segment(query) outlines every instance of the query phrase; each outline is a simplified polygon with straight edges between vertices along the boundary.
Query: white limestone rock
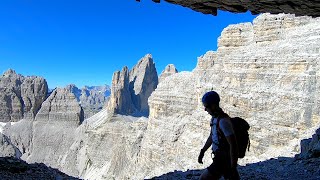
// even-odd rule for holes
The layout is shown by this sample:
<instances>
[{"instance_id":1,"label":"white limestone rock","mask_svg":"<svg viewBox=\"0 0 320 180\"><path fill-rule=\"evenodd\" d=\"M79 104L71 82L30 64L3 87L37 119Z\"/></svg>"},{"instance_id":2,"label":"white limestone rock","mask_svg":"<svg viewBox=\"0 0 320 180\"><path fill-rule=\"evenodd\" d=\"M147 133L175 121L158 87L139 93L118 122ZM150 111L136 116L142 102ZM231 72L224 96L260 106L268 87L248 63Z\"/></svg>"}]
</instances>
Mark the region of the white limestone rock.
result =
<instances>
[{"instance_id":1,"label":"white limestone rock","mask_svg":"<svg viewBox=\"0 0 320 180\"><path fill-rule=\"evenodd\" d=\"M158 84L158 77L156 67L151 54L147 54L141 59L139 61L132 69L130 72L130 84L131 98L134 105L137 111L142 114L146 116L150 115L149 114L149 110L148 99L153 91L155 90Z\"/></svg>"},{"instance_id":2,"label":"white limestone rock","mask_svg":"<svg viewBox=\"0 0 320 180\"><path fill-rule=\"evenodd\" d=\"M320 39L320 18L313 19L308 17L294 17L294 15L275 15L263 14L256 18L253 24L248 23L237 25L231 25L226 28L219 39L219 44L217 52L209 51L203 56L199 57L197 67L186 77L178 77L180 73L167 78L165 83L161 83L152 95L149 101L150 107L150 118L147 130L143 139L139 161L143 162L141 168L141 176L153 177L170 171L191 169L200 167L197 163L197 156L209 133L209 124L210 118L205 114L200 99L206 91L215 90L221 95L221 107L233 117L239 116L247 120L250 124L251 150L240 163L254 162L280 156L293 156L300 151L299 144L300 140L312 135L320 124L319 102L320 87L317 81L319 77ZM188 84L179 85L179 82L186 82L188 78ZM206 165L210 164L208 152Z\"/></svg>"},{"instance_id":3,"label":"white limestone rock","mask_svg":"<svg viewBox=\"0 0 320 180\"><path fill-rule=\"evenodd\" d=\"M159 83L163 81L164 79L174 74L178 73L178 71L174 65L175 64L169 64L169 66L168 64L162 72L159 78Z\"/></svg>"},{"instance_id":4,"label":"white limestone rock","mask_svg":"<svg viewBox=\"0 0 320 180\"><path fill-rule=\"evenodd\" d=\"M108 108L111 113L118 114L126 115L143 116L149 116L149 110L148 99L151 94L156 88L158 84L158 78L156 68L151 55L147 54L146 56L139 60L139 62L134 66L130 72L127 67L124 67L122 71L118 71L114 73L112 83L111 93L110 100L108 104Z\"/></svg>"},{"instance_id":5,"label":"white limestone rock","mask_svg":"<svg viewBox=\"0 0 320 180\"><path fill-rule=\"evenodd\" d=\"M25 77L17 73L13 70L10 69L4 73L0 79L0 112L1 114L0 121L5 122L14 122L18 121L23 118L29 119L33 119L39 110L43 101L47 98L48 86L46 80L40 77L32 76Z\"/></svg>"},{"instance_id":6,"label":"white limestone rock","mask_svg":"<svg viewBox=\"0 0 320 180\"><path fill-rule=\"evenodd\" d=\"M136 111L131 98L131 93L129 87L129 71L127 67L124 67L121 72L119 71L118 71L113 74L111 92L110 100L108 103L108 107L107 107L111 113L118 114L131 114Z\"/></svg>"},{"instance_id":7,"label":"white limestone rock","mask_svg":"<svg viewBox=\"0 0 320 180\"><path fill-rule=\"evenodd\" d=\"M61 165L64 160L67 151L75 140L76 134L75 132L77 127L83 122L83 111L76 98L76 96L73 92L73 87L74 86L70 85L65 88L58 88L51 93L51 94L43 104L37 115L33 124L33 133L32 140L31 153L26 160L31 163L36 162L42 162L50 166L57 168L61 168ZM71 168L76 168L74 167L68 167Z\"/></svg>"}]
</instances>

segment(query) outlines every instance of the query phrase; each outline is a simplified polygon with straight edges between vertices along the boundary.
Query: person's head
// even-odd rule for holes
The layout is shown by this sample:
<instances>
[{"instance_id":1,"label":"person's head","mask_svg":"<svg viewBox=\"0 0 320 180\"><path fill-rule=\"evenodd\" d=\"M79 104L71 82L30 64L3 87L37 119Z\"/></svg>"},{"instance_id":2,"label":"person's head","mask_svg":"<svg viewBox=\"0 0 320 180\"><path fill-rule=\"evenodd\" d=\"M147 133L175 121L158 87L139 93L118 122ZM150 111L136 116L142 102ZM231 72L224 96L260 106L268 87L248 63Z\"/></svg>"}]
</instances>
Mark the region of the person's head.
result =
<instances>
[{"instance_id":1,"label":"person's head","mask_svg":"<svg viewBox=\"0 0 320 180\"><path fill-rule=\"evenodd\" d=\"M210 115L214 116L218 116L221 111L221 109L219 105L220 101L220 98L217 92L213 91L208 91L210 92L205 93L202 98L202 102L204 107L205 107L205 111L207 111Z\"/></svg>"}]
</instances>

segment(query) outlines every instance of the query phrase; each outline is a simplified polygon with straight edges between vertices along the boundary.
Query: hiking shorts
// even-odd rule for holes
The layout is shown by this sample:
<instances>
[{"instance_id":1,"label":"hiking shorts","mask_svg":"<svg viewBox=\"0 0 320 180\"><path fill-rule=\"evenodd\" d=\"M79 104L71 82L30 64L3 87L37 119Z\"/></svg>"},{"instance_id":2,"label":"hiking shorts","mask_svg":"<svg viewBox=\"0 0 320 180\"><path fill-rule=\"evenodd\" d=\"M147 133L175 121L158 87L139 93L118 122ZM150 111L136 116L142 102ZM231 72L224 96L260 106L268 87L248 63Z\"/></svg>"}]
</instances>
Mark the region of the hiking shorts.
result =
<instances>
[{"instance_id":1,"label":"hiking shorts","mask_svg":"<svg viewBox=\"0 0 320 180\"><path fill-rule=\"evenodd\" d=\"M213 163L207 168L210 174L214 176L214 177L218 179L222 176L226 179L237 180L241 179L239 177L239 175L237 169L231 169L231 160L230 156L229 151L220 151L218 150L215 154L213 159Z\"/></svg>"}]
</instances>

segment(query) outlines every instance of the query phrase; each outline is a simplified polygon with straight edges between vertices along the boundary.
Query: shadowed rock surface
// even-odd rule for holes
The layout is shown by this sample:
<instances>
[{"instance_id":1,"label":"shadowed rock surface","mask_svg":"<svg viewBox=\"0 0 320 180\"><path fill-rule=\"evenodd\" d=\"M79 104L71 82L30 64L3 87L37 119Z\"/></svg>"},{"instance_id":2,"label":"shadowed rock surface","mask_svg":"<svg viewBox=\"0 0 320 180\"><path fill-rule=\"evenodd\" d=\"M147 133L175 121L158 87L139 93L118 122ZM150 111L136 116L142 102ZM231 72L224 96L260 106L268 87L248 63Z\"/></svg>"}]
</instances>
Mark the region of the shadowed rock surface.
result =
<instances>
[{"instance_id":1,"label":"shadowed rock surface","mask_svg":"<svg viewBox=\"0 0 320 180\"><path fill-rule=\"evenodd\" d=\"M320 156L319 152L320 134L320 127L312 137L312 139L306 139L301 141L301 153L294 156L296 158L281 157L268 159L268 160L250 164L248 164L245 166L239 166L238 169L241 179L246 180L258 179L261 180L302 180L300 179L316 180L320 179ZM184 180L188 179L195 180L199 179L200 175L202 174L203 170L189 170L185 171L178 171L170 172L166 174L156 177L150 179L157 180L172 180L170 179ZM212 162L210 158L205 160Z\"/></svg>"},{"instance_id":2,"label":"shadowed rock surface","mask_svg":"<svg viewBox=\"0 0 320 180\"><path fill-rule=\"evenodd\" d=\"M320 180L320 158L314 158L302 160L295 160L292 158L288 158L280 157L276 159L271 159L266 161L250 164L243 166L238 167L239 173L242 180L308 180ZM198 180L203 170L190 170L186 171L175 171L156 177L150 179L154 180Z\"/></svg>"},{"instance_id":3,"label":"shadowed rock surface","mask_svg":"<svg viewBox=\"0 0 320 180\"><path fill-rule=\"evenodd\" d=\"M75 180L79 178L77 178L66 175L68 174L63 173L56 169L51 168L42 163L28 164L24 161L11 157L1 157L0 160L0 179L3 180L17 180L15 179L24 180L45 179L49 180L66 179L71 180Z\"/></svg>"},{"instance_id":4,"label":"shadowed rock surface","mask_svg":"<svg viewBox=\"0 0 320 180\"><path fill-rule=\"evenodd\" d=\"M209 0L205 1L201 0L164 0L170 3L176 4L193 9L193 10L201 12L207 14L217 15L217 9L237 13L241 13L249 11L253 14L266 13L270 13L274 14L285 13L295 14L298 16L304 16L304 15L316 17L320 17L320 2L316 0L306 0L302 1L298 0L289 0L285 1L277 0L257 0L253 1L245 0ZM155 2L160 2L160 0L152 0Z\"/></svg>"}]
</instances>

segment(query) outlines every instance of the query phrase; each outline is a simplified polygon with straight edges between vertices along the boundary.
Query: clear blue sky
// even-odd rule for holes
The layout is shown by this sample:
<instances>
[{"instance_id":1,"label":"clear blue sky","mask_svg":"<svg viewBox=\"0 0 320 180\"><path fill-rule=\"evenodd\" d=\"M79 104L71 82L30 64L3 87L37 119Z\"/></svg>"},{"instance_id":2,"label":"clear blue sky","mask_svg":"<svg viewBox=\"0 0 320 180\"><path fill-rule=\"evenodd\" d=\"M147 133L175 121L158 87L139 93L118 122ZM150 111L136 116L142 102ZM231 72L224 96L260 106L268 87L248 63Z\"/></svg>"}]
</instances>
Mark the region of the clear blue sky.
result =
<instances>
[{"instance_id":1,"label":"clear blue sky","mask_svg":"<svg viewBox=\"0 0 320 180\"><path fill-rule=\"evenodd\" d=\"M78 86L110 84L113 72L122 69L126 64L130 69L142 57L148 53L152 53L159 74L167 64L172 63L181 71L191 71L196 65L197 57L209 50L217 50L217 39L222 31L227 25L242 22L252 22L254 17L250 13L242 14L234 14L220 11L217 17L202 14L183 7L163 2L159 4L155 3L150 0L143 0L139 3L134 0L94 0L90 1L84 0L55 0L51 1L41 0L2 0L0 4L0 73L10 68L15 69L17 73L25 75L34 75L41 76L47 79L50 88L61 87L72 83Z\"/></svg>"}]
</instances>

